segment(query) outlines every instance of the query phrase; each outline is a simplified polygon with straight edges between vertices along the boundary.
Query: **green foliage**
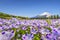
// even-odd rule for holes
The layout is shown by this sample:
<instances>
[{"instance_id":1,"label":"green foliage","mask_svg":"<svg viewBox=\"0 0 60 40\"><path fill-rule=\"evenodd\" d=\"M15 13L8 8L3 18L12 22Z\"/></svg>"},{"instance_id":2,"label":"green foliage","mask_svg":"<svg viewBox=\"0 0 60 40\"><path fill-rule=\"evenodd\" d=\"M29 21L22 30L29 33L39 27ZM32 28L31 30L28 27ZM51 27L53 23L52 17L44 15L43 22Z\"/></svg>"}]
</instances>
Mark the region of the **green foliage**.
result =
<instances>
[{"instance_id":1,"label":"green foliage","mask_svg":"<svg viewBox=\"0 0 60 40\"><path fill-rule=\"evenodd\" d=\"M30 34L30 27L28 27L26 31L27 31L28 34Z\"/></svg>"},{"instance_id":2,"label":"green foliage","mask_svg":"<svg viewBox=\"0 0 60 40\"><path fill-rule=\"evenodd\" d=\"M16 28L12 28L13 31L14 29L15 35L11 40L15 40L20 39L22 40L22 38L21 38L23 33L25 32L23 30L19 30L17 33L17 29ZM18 37L18 33L20 35L20 37Z\"/></svg>"},{"instance_id":3,"label":"green foliage","mask_svg":"<svg viewBox=\"0 0 60 40\"><path fill-rule=\"evenodd\" d=\"M23 35L24 34L26 34L26 30L20 30L19 33Z\"/></svg>"},{"instance_id":4,"label":"green foliage","mask_svg":"<svg viewBox=\"0 0 60 40\"><path fill-rule=\"evenodd\" d=\"M48 29L51 33L52 29L48 27L47 27L45 28Z\"/></svg>"},{"instance_id":5,"label":"green foliage","mask_svg":"<svg viewBox=\"0 0 60 40\"><path fill-rule=\"evenodd\" d=\"M38 34L34 34L34 36L33 40L40 40L41 38L41 33L36 33Z\"/></svg>"},{"instance_id":6,"label":"green foliage","mask_svg":"<svg viewBox=\"0 0 60 40\"><path fill-rule=\"evenodd\" d=\"M51 24L51 20L50 19L46 19L46 22L49 24Z\"/></svg>"},{"instance_id":7,"label":"green foliage","mask_svg":"<svg viewBox=\"0 0 60 40\"><path fill-rule=\"evenodd\" d=\"M7 19L11 18L11 15L0 12L0 18L2 18L6 19L7 17Z\"/></svg>"}]
</instances>

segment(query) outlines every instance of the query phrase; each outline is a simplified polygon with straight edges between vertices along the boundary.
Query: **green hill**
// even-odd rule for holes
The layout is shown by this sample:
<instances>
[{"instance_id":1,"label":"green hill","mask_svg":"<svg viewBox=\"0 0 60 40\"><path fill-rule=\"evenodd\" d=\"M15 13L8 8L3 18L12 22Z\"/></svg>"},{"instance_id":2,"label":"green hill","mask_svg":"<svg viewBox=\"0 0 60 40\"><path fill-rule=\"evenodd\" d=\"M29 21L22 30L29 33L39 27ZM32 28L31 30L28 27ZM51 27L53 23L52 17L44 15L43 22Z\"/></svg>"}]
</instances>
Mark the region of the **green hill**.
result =
<instances>
[{"instance_id":1,"label":"green hill","mask_svg":"<svg viewBox=\"0 0 60 40\"><path fill-rule=\"evenodd\" d=\"M28 17L17 16L8 14L1 12L0 13L0 18L8 19L12 18L16 18L27 19Z\"/></svg>"}]
</instances>

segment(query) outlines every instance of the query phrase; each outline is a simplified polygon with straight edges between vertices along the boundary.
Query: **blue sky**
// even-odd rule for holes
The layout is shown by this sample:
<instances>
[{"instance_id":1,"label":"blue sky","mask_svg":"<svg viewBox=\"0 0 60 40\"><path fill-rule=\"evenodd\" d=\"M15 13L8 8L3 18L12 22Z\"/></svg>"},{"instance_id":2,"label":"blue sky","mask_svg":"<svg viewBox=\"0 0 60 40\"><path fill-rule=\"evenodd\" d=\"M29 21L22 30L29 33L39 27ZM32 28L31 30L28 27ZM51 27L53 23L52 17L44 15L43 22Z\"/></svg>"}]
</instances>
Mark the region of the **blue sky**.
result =
<instances>
[{"instance_id":1,"label":"blue sky","mask_svg":"<svg viewBox=\"0 0 60 40\"><path fill-rule=\"evenodd\" d=\"M15 15L22 16L29 16L30 17L35 16L44 12L50 12L51 14L55 14L55 15L60 13L60 0L0 0L0 12L2 12Z\"/></svg>"}]
</instances>

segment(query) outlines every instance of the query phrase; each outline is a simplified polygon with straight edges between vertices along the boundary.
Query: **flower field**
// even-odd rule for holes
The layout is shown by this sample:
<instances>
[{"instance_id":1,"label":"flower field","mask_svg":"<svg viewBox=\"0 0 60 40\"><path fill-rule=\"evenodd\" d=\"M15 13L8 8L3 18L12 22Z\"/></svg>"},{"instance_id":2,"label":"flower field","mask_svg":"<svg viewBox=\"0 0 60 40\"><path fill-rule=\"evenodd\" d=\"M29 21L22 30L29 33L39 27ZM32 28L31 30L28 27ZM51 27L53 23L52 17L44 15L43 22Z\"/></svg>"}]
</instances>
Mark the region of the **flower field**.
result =
<instances>
[{"instance_id":1,"label":"flower field","mask_svg":"<svg viewBox=\"0 0 60 40\"><path fill-rule=\"evenodd\" d=\"M22 20L14 18L8 19L4 19L0 18L0 40L60 40L60 19L37 19L29 20L25 19L27 20Z\"/></svg>"}]
</instances>

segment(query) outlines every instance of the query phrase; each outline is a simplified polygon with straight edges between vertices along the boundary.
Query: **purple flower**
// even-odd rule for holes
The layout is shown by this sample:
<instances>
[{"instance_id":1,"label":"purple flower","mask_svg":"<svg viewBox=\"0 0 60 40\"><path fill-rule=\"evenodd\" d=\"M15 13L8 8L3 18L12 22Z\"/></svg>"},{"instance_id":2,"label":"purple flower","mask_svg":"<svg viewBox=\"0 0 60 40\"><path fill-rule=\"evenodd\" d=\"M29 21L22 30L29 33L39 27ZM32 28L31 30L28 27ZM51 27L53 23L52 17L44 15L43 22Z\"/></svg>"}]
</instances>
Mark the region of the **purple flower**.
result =
<instances>
[{"instance_id":1,"label":"purple flower","mask_svg":"<svg viewBox=\"0 0 60 40\"><path fill-rule=\"evenodd\" d=\"M22 26L22 30L26 30L28 28L26 26Z\"/></svg>"},{"instance_id":2,"label":"purple flower","mask_svg":"<svg viewBox=\"0 0 60 40\"><path fill-rule=\"evenodd\" d=\"M22 39L25 40L32 40L33 36L33 34L28 34L26 35L25 33L23 36L22 34Z\"/></svg>"},{"instance_id":3,"label":"purple flower","mask_svg":"<svg viewBox=\"0 0 60 40\"><path fill-rule=\"evenodd\" d=\"M38 31L36 29L32 28L31 28L30 32L34 34L36 34Z\"/></svg>"},{"instance_id":4,"label":"purple flower","mask_svg":"<svg viewBox=\"0 0 60 40\"><path fill-rule=\"evenodd\" d=\"M2 35L6 33L4 32L2 32Z\"/></svg>"},{"instance_id":5,"label":"purple flower","mask_svg":"<svg viewBox=\"0 0 60 40\"><path fill-rule=\"evenodd\" d=\"M10 39L14 36L14 32L12 31L4 31L0 32L0 40L12 40Z\"/></svg>"}]
</instances>

